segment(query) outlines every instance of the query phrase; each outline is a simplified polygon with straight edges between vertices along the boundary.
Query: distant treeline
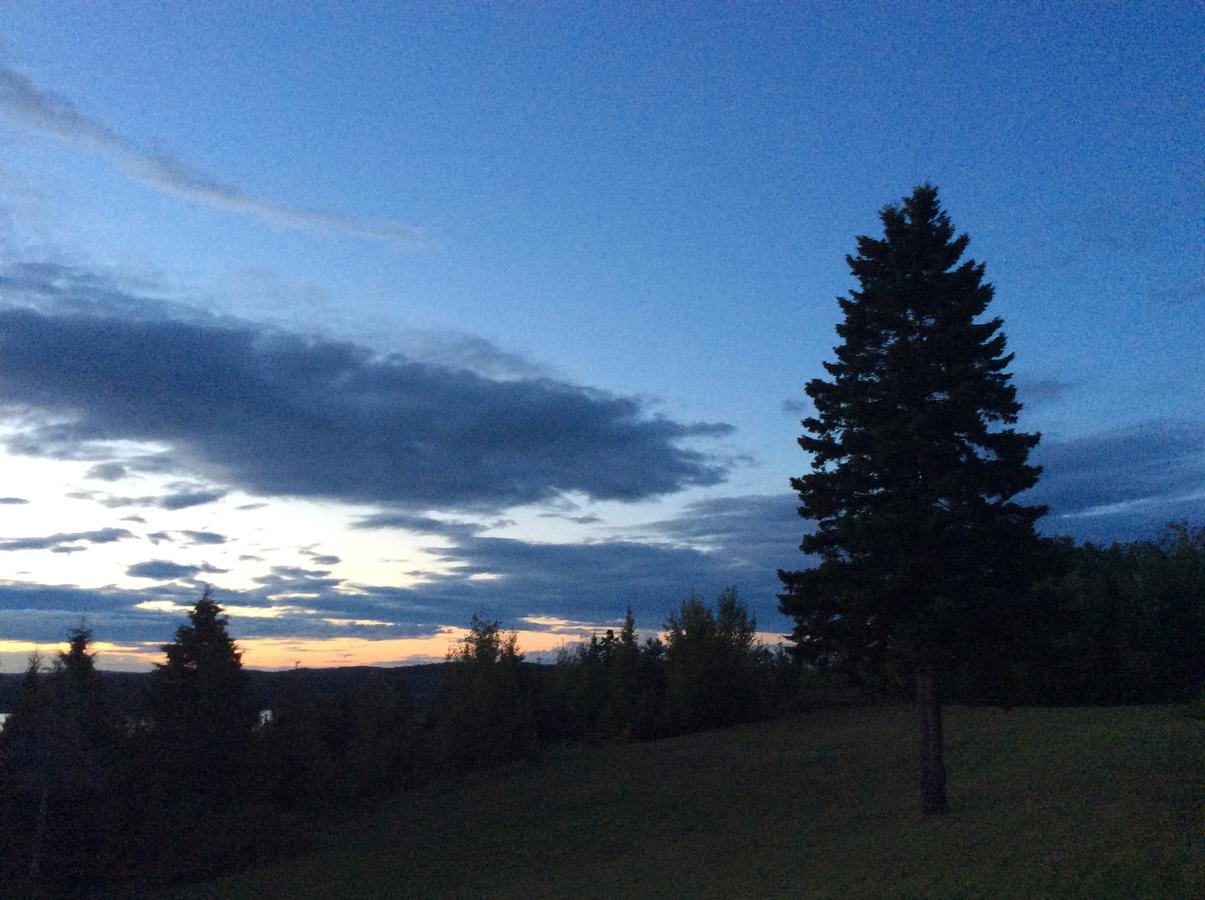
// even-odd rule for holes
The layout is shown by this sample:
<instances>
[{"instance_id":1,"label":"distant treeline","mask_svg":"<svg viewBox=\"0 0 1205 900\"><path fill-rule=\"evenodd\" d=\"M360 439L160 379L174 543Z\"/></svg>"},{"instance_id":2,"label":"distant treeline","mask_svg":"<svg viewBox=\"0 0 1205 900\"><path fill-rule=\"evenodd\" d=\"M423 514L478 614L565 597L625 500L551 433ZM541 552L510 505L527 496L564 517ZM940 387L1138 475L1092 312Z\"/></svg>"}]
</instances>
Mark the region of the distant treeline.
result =
<instances>
[{"instance_id":1,"label":"distant treeline","mask_svg":"<svg viewBox=\"0 0 1205 900\"><path fill-rule=\"evenodd\" d=\"M499 622L476 616L445 664L420 670L390 669L256 673L245 672L221 611L206 592L165 649L166 661L147 676L112 676L96 672L86 629L72 631L68 649L50 663L31 659L0 740L0 882L17 892L82 893L117 884L129 888L212 875L308 847L312 829L425 782L530 761L565 741L644 740L760 719L825 703L907 698L887 647L873 655L843 651L838 642L810 658L756 642L756 622L733 589L710 603L691 595L666 617L659 635L639 642L630 610L622 626L562 651L554 665L531 665ZM1200 697L1205 626L1205 531L1176 526L1161 541L1103 547L1046 542L1038 587L1017 606L1020 626L1002 633L995 650L958 669L948 683L948 700L973 703L1082 704L1190 701Z\"/></svg>"},{"instance_id":2,"label":"distant treeline","mask_svg":"<svg viewBox=\"0 0 1205 900\"><path fill-rule=\"evenodd\" d=\"M357 689L365 680L397 678L403 680L417 707L426 707L438 689L447 662L438 662L393 667L353 666L314 669L301 667L280 671L246 670L248 702L260 710L273 708L283 696L291 694L300 689L320 693ZM152 679L152 673L144 671L99 671L98 675L114 704L125 710L135 711L143 701ZM0 673L0 713L11 712L21 695L26 675L20 672Z\"/></svg>"},{"instance_id":3,"label":"distant treeline","mask_svg":"<svg viewBox=\"0 0 1205 900\"><path fill-rule=\"evenodd\" d=\"M973 635L967 640L978 652L951 668L945 683L945 701L979 705L1024 706L1079 706L1191 702L1201 699L1205 676L1205 528L1169 524L1159 540L1102 546L1091 543L1077 545L1069 538L1043 541L1031 564L1037 580L1030 594L1010 604L1005 616L996 616L989 635ZM835 653L825 667L880 697L906 698L912 686L908 672L894 669L890 652L873 658Z\"/></svg>"}]
</instances>

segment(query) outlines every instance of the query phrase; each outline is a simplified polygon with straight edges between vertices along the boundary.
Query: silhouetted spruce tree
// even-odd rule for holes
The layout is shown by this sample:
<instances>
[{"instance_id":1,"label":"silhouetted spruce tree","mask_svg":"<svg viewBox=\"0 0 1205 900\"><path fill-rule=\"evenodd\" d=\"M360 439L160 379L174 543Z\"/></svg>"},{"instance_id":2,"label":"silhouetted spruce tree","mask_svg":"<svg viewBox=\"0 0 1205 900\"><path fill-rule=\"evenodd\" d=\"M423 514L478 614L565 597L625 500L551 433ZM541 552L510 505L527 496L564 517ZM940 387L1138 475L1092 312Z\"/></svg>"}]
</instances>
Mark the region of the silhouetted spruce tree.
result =
<instances>
[{"instance_id":1,"label":"silhouetted spruce tree","mask_svg":"<svg viewBox=\"0 0 1205 900\"><path fill-rule=\"evenodd\" d=\"M1026 461L1039 436L1013 430L1020 408L1007 369L1011 361L998 317L979 322L994 294L980 263L960 260L969 238L955 233L933 187L924 184L901 202L881 210L884 237L858 237L858 255L846 259L859 286L839 302L844 315L835 361L823 364L831 379L814 379L805 386L817 412L804 420L800 446L812 456L811 473L791 481L801 500L800 515L816 521L815 532L805 535L800 549L819 557L819 566L802 572L782 572L781 611L797 619L793 638L803 656L847 658L861 654L894 659L914 672L922 720L921 795L925 815L946 811L939 674L954 662L990 644L1007 606L1023 595L1027 579L1025 562L1036 540L1032 525L1045 509L1018 505L1011 498L1036 483L1040 470Z\"/></svg>"},{"instance_id":2,"label":"silhouetted spruce tree","mask_svg":"<svg viewBox=\"0 0 1205 900\"><path fill-rule=\"evenodd\" d=\"M630 605L626 610L624 621L618 637L615 642L610 675L610 695L605 724L610 733L630 737L640 686L640 649L637 641L634 616Z\"/></svg>"},{"instance_id":3,"label":"silhouetted spruce tree","mask_svg":"<svg viewBox=\"0 0 1205 900\"><path fill-rule=\"evenodd\" d=\"M241 654L227 630L228 621L207 587L188 615L189 624L178 627L174 641L162 646L167 662L157 665L152 674L151 709L156 741L168 779L191 791L213 797L233 792L233 782L244 767L255 715L246 698L246 677L241 664Z\"/></svg>"},{"instance_id":4,"label":"silhouetted spruce tree","mask_svg":"<svg viewBox=\"0 0 1205 900\"><path fill-rule=\"evenodd\" d=\"M32 881L44 881L64 888L70 884L82 885L109 874L95 865L111 837L105 832L112 806L113 758L120 736L120 724L90 653L91 632L82 626L69 631L67 652L59 652L49 673L43 672L40 656L31 657L17 706L0 740L5 785L31 810L28 875Z\"/></svg>"}]
</instances>

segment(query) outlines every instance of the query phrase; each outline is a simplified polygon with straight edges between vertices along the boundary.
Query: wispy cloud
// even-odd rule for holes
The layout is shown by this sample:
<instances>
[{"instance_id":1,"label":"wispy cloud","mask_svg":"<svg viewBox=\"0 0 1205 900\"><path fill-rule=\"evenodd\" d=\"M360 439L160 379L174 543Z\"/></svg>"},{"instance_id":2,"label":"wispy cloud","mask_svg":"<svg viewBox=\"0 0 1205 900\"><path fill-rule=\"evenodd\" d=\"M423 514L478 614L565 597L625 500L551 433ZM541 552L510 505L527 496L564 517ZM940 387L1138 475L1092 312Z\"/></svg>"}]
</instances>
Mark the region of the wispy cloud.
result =
<instances>
[{"instance_id":1,"label":"wispy cloud","mask_svg":"<svg viewBox=\"0 0 1205 900\"><path fill-rule=\"evenodd\" d=\"M107 544L134 536L129 530L118 528L105 528L92 531L68 533L58 533L46 536L5 539L0 540L0 551L35 550L49 549L55 551L75 552L83 547L76 546L83 543L94 544Z\"/></svg>"},{"instance_id":2,"label":"wispy cloud","mask_svg":"<svg viewBox=\"0 0 1205 900\"><path fill-rule=\"evenodd\" d=\"M205 563L198 565L189 565L176 563L164 560L151 560L128 567L127 574L132 577L160 580L190 579L201 573L220 574L228 571Z\"/></svg>"},{"instance_id":3,"label":"wispy cloud","mask_svg":"<svg viewBox=\"0 0 1205 900\"><path fill-rule=\"evenodd\" d=\"M77 500L92 500L111 510L126 507L156 508L174 511L215 502L223 498L228 494L225 490L184 483L172 483L169 487L173 493L157 496L141 496L137 497L102 494L92 490L78 490L65 493L66 498ZM38 442L34 441L16 444L18 452L33 451Z\"/></svg>"},{"instance_id":4,"label":"wispy cloud","mask_svg":"<svg viewBox=\"0 0 1205 900\"><path fill-rule=\"evenodd\" d=\"M104 123L80 111L67 98L39 86L26 76L8 67L0 67L0 113L25 127L115 161L141 182L158 190L231 212L253 216L278 227L295 230L334 231L358 237L416 246L429 243L421 228L395 221L376 221L325 210L300 208L257 197L236 186L217 179L176 158L147 153Z\"/></svg>"},{"instance_id":5,"label":"wispy cloud","mask_svg":"<svg viewBox=\"0 0 1205 900\"><path fill-rule=\"evenodd\" d=\"M162 530L147 534L147 539L153 544L157 545L162 542L175 542L178 537L173 537L173 533L182 540L186 541L189 546L223 544L227 542L227 536L218 533L209 531L183 530L172 532Z\"/></svg>"}]
</instances>

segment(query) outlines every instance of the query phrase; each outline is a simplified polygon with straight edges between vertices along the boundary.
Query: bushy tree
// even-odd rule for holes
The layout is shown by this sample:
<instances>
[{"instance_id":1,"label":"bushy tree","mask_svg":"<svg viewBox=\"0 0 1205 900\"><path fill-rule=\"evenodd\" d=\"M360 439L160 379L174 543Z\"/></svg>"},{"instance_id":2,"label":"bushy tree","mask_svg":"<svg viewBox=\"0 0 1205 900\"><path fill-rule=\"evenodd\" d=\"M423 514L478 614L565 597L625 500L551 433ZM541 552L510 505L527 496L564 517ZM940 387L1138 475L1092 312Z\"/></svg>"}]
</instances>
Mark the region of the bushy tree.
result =
<instances>
[{"instance_id":1,"label":"bushy tree","mask_svg":"<svg viewBox=\"0 0 1205 900\"><path fill-rule=\"evenodd\" d=\"M469 632L447 655L449 665L430 712L436 736L434 749L443 764L460 773L538 755L540 747L537 720L536 684L517 646L517 634L503 634L499 622L473 614Z\"/></svg>"},{"instance_id":2,"label":"bushy tree","mask_svg":"<svg viewBox=\"0 0 1205 900\"><path fill-rule=\"evenodd\" d=\"M669 617L665 624L665 700L667 727L672 732L693 731L759 718L768 712L771 689L769 674L769 655L756 645L756 620L740 600L735 589L728 588L719 596L714 611L693 593Z\"/></svg>"},{"instance_id":3,"label":"bushy tree","mask_svg":"<svg viewBox=\"0 0 1205 900\"><path fill-rule=\"evenodd\" d=\"M546 704L551 707L555 724L549 730L554 738L632 738L638 729L639 710L652 702L645 694L657 688L647 677L649 667L643 664L632 611L629 606L619 633L607 628L602 637L593 634L589 641L563 648L558 654Z\"/></svg>"},{"instance_id":4,"label":"bushy tree","mask_svg":"<svg viewBox=\"0 0 1205 900\"><path fill-rule=\"evenodd\" d=\"M1026 594L1029 558L1037 545L1032 524L1045 510L1015 502L1014 496L1035 484L1040 470L1026 461L1039 436L1013 429L1019 412L999 317L980 321L994 294L980 263L960 260L970 239L956 234L931 185L880 211L884 237L859 236L856 256L846 258L859 287L838 301L844 314L835 361L823 363L830 378L814 378L805 388L817 412L804 420L800 446L812 456L810 474L791 480L801 499L800 514L817 523L800 548L820 559L814 569L784 573L780 609L797 620L793 638L802 655L858 666L890 660L913 672L922 719L922 809L927 815L947 809L940 708L940 673L994 642L1009 620L1008 607Z\"/></svg>"}]
</instances>

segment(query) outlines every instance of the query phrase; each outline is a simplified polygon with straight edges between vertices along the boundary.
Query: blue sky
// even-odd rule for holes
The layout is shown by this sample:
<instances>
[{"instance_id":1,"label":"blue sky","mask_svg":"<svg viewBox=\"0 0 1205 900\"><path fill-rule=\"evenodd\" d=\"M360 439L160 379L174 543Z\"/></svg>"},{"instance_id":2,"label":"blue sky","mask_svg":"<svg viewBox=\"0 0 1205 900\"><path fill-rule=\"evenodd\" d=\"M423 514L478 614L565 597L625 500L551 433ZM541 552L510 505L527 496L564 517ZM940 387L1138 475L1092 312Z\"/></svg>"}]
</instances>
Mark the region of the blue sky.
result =
<instances>
[{"instance_id":1,"label":"blue sky","mask_svg":"<svg viewBox=\"0 0 1205 900\"><path fill-rule=\"evenodd\" d=\"M804 384L830 355L855 234L876 232L878 209L930 180L996 287L1028 429L1042 431L1044 531L1100 540L1153 537L1168 519L1205 517L1201 146L1205 14L1190 4L1104 6L999 4L797 5L560 4L150 7L27 3L0 11L0 557L0 659L8 669L86 616L110 666L143 666L205 581L214 585L253 664L382 662L438 656L475 610L502 617L534 652L619 619L629 602L650 630L687 594L738 586L770 635L790 628L775 609L776 568L802 565L789 479L808 465L795 443Z\"/></svg>"}]
</instances>

